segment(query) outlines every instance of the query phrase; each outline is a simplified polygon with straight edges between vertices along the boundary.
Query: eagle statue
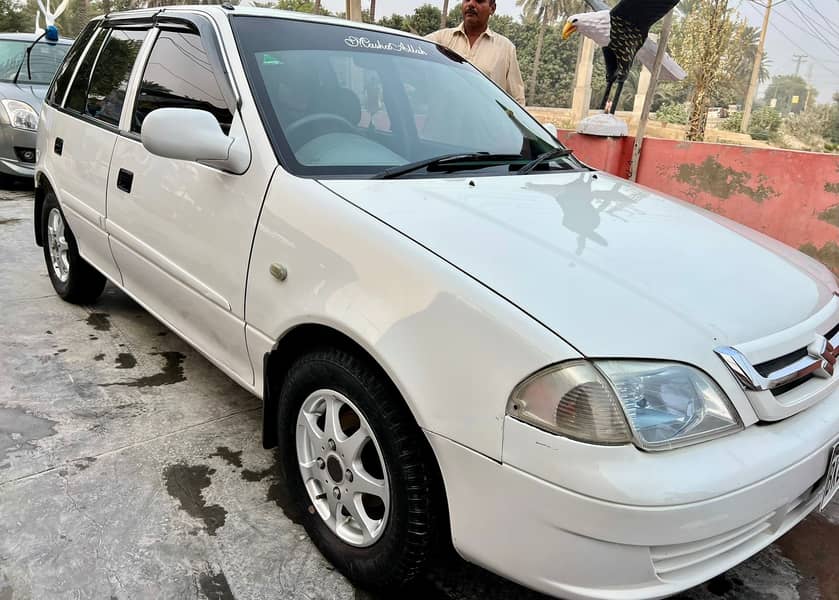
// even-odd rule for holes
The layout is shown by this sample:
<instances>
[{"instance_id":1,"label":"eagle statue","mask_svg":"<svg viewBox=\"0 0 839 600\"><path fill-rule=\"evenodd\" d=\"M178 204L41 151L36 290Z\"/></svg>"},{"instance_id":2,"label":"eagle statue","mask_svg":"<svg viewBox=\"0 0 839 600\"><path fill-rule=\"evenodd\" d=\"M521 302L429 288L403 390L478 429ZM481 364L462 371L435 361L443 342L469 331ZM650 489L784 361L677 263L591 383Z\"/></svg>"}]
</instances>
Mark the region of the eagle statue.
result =
<instances>
[{"instance_id":1,"label":"eagle statue","mask_svg":"<svg viewBox=\"0 0 839 600\"><path fill-rule=\"evenodd\" d=\"M614 8L570 16L564 26L562 34L563 39L568 39L575 31L591 39L603 49L606 68L607 87L600 108L615 113L626 80L636 55L647 68L652 70L655 57L655 46L648 38L650 28L678 4L678 0L621 0ZM671 59L672 64L664 72L670 74L670 79L683 79L685 75L683 70ZM613 85L617 81L618 85L615 95L610 104L609 99Z\"/></svg>"}]
</instances>

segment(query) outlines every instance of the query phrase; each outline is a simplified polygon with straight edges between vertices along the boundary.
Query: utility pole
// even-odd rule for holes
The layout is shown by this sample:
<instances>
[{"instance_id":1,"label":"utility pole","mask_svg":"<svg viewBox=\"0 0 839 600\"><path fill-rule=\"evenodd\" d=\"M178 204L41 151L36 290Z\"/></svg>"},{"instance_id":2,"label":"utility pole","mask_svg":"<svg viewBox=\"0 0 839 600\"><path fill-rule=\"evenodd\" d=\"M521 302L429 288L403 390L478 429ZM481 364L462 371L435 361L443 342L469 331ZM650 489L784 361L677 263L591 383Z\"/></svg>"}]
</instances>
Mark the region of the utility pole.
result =
<instances>
[{"instance_id":1,"label":"utility pole","mask_svg":"<svg viewBox=\"0 0 839 600\"><path fill-rule=\"evenodd\" d=\"M442 9L441 14L440 29L443 29L447 27L447 18L448 12L449 0L444 0Z\"/></svg>"},{"instance_id":2,"label":"utility pole","mask_svg":"<svg viewBox=\"0 0 839 600\"><path fill-rule=\"evenodd\" d=\"M802 63L807 61L809 55L802 55L794 54L793 59L796 63L795 75L798 76L800 71L800 67Z\"/></svg>"},{"instance_id":3,"label":"utility pole","mask_svg":"<svg viewBox=\"0 0 839 600\"><path fill-rule=\"evenodd\" d=\"M635 139L630 168L630 181L637 181L639 162L648 120L658 80L672 26L673 16L673 9L663 19L662 30L658 42L658 47L651 75L651 82L646 94Z\"/></svg>"},{"instance_id":4,"label":"utility pole","mask_svg":"<svg viewBox=\"0 0 839 600\"><path fill-rule=\"evenodd\" d=\"M361 22L362 20L361 0L346 0L346 19L353 21Z\"/></svg>"},{"instance_id":5,"label":"utility pole","mask_svg":"<svg viewBox=\"0 0 839 600\"><path fill-rule=\"evenodd\" d=\"M768 29L773 0L767 0L767 5L760 39L758 49L756 54L750 83L744 104L744 108L741 129L742 134L748 132L751 116L753 101L757 91L757 87L764 50L766 37Z\"/></svg>"}]
</instances>

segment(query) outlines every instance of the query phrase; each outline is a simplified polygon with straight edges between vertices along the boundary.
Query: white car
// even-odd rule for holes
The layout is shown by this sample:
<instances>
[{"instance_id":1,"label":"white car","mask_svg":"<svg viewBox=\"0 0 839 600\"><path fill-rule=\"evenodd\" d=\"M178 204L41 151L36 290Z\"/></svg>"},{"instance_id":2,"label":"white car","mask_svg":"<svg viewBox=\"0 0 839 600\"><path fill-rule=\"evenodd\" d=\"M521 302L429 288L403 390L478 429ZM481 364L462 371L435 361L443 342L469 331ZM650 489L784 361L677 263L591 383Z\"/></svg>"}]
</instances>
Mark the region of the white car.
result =
<instances>
[{"instance_id":1,"label":"white car","mask_svg":"<svg viewBox=\"0 0 839 600\"><path fill-rule=\"evenodd\" d=\"M71 49L43 108L38 143L35 231L57 294L71 302L93 302L109 279L264 402L264 446L280 446L287 484L316 546L350 579L368 589L397 589L419 576L438 544L452 543L462 557L541 592L564 598L657 599L693 586L745 560L831 500L839 485L839 374L839 284L828 270L796 251L728 220L584 166L507 95L456 54L416 37L372 26L269 10L226 5L158 9L114 14L92 22Z\"/></svg>"}]
</instances>

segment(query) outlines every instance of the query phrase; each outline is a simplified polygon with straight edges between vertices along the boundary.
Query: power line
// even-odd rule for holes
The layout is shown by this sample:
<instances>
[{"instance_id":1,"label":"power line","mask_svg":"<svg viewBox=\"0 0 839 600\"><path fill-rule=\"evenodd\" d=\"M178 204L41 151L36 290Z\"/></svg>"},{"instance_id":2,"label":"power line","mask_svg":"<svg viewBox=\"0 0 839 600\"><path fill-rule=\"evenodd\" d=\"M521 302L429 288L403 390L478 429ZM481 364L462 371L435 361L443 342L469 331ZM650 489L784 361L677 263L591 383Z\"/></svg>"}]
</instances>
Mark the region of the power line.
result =
<instances>
[{"instance_id":1,"label":"power line","mask_svg":"<svg viewBox=\"0 0 839 600\"><path fill-rule=\"evenodd\" d=\"M785 39L796 48L803 52L807 53L807 51L787 35L783 30L773 23L770 23L770 26ZM839 72L828 67L821 61L813 59L815 60L813 61L826 71L839 78ZM755 0L751 0L749 4L756 12L761 13L754 5L755 4L762 5ZM794 25L797 25L780 12L776 13Z\"/></svg>"}]
</instances>

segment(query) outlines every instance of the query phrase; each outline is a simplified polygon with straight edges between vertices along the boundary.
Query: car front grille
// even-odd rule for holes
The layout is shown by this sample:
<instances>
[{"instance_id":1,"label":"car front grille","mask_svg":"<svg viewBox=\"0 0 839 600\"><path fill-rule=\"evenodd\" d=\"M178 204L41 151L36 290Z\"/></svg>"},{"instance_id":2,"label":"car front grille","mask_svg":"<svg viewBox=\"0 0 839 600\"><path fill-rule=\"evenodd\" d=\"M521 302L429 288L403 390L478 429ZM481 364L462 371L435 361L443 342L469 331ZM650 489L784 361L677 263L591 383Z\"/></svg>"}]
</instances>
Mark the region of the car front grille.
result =
<instances>
[{"instance_id":1,"label":"car front grille","mask_svg":"<svg viewBox=\"0 0 839 600\"><path fill-rule=\"evenodd\" d=\"M822 336L818 335L810 345L779 357L753 366L744 355L733 347L716 348L716 352L747 391L763 392L768 391L776 396L780 396L800 386L814 378L830 379L839 375L839 324Z\"/></svg>"}]
</instances>

